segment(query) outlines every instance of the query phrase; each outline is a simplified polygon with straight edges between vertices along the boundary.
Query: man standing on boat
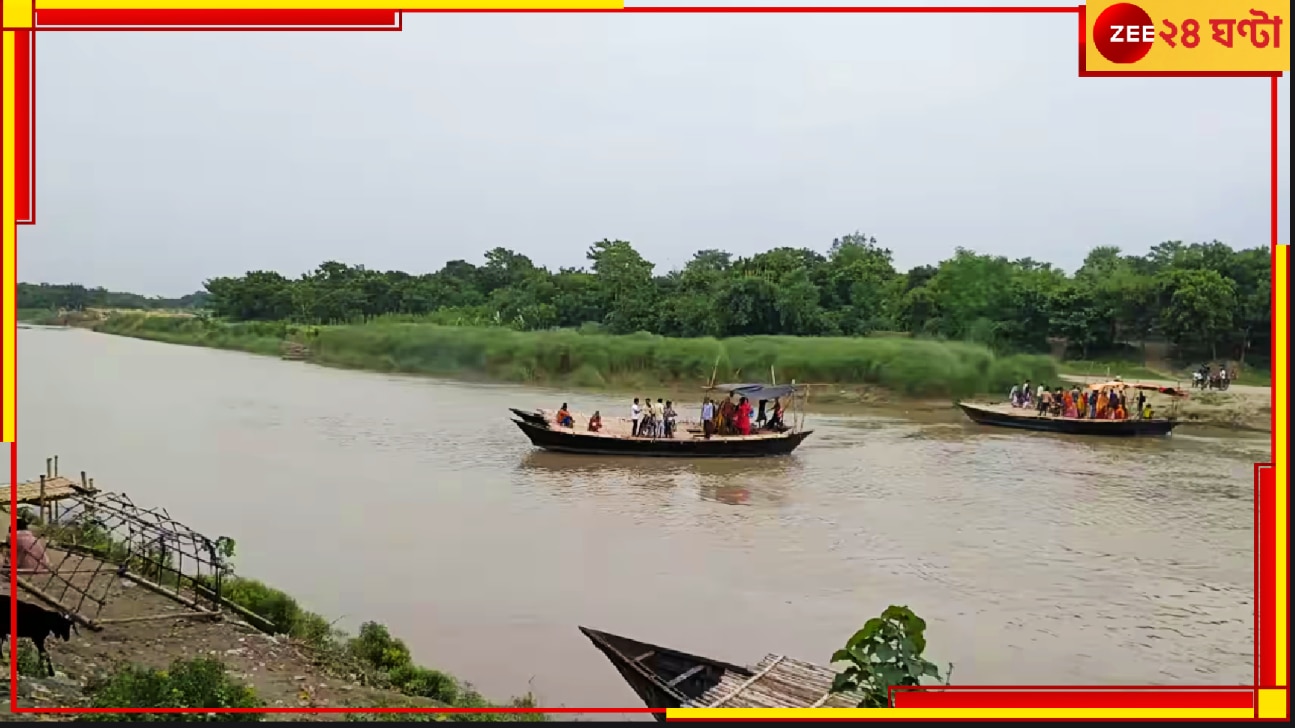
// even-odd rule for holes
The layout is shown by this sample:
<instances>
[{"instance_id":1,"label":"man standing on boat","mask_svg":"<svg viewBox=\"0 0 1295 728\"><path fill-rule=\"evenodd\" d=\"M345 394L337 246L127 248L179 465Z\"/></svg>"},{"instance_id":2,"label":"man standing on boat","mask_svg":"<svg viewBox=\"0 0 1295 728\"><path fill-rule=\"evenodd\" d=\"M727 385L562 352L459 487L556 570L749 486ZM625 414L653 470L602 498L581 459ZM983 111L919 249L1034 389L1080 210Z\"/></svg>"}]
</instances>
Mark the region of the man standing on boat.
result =
<instances>
[{"instance_id":1,"label":"man standing on boat","mask_svg":"<svg viewBox=\"0 0 1295 728\"><path fill-rule=\"evenodd\" d=\"M706 397L704 400L701 411L701 418L702 420L704 439L711 439L714 429L715 406L710 398Z\"/></svg>"},{"instance_id":2,"label":"man standing on boat","mask_svg":"<svg viewBox=\"0 0 1295 728\"><path fill-rule=\"evenodd\" d=\"M639 434L639 428L642 411L639 402L639 398L634 398L631 410L632 431L631 436L636 438Z\"/></svg>"}]
</instances>

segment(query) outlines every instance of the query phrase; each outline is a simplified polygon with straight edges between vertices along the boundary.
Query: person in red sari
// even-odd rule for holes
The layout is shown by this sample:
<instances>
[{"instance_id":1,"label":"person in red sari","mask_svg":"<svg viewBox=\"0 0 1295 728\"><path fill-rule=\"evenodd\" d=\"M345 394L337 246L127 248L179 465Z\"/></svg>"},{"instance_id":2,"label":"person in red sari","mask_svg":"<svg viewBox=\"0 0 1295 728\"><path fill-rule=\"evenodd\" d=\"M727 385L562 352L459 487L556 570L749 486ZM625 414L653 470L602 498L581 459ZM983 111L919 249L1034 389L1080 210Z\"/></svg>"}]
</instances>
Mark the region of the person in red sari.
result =
<instances>
[{"instance_id":1,"label":"person in red sari","mask_svg":"<svg viewBox=\"0 0 1295 728\"><path fill-rule=\"evenodd\" d=\"M751 424L752 408L747 398L742 397L737 409L736 424L738 430L740 434L745 436L751 434Z\"/></svg>"}]
</instances>

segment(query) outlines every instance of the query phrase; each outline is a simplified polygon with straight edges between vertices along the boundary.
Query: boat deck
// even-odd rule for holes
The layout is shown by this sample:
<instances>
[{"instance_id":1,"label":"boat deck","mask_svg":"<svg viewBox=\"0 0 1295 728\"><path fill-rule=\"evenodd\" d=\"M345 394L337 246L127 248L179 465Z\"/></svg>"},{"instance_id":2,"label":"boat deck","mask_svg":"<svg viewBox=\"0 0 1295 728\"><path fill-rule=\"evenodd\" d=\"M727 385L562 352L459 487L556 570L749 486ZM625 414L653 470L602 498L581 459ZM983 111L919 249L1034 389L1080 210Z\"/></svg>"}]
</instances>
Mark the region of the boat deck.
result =
<instances>
[{"instance_id":1,"label":"boat deck","mask_svg":"<svg viewBox=\"0 0 1295 728\"><path fill-rule=\"evenodd\" d=\"M1010 416L1017 419L1082 421L1087 424L1098 424L1125 425L1130 422L1143 421L1151 422L1156 421L1169 421L1161 417L1154 417L1149 420L1144 420L1140 417L1131 416L1123 420L1067 417L1050 414L1040 414L1035 407L1015 407L1008 403L996 403L962 402L962 406L991 413Z\"/></svg>"},{"instance_id":2,"label":"boat deck","mask_svg":"<svg viewBox=\"0 0 1295 728\"><path fill-rule=\"evenodd\" d=\"M719 707L728 708L785 708L826 707L849 708L857 707L860 697L830 692L836 673L831 668L771 653L752 668L753 675L726 672L715 686L708 690L688 707L701 708Z\"/></svg>"},{"instance_id":3,"label":"boat deck","mask_svg":"<svg viewBox=\"0 0 1295 728\"><path fill-rule=\"evenodd\" d=\"M602 416L603 427L598 433L588 432L588 423L591 415L572 411L573 426L570 431L584 435L620 439L641 439L645 440L656 439L650 437L636 438L632 436L632 421L628 418ZM678 418L672 439L702 439L702 425L700 421ZM779 439L787 437L786 433L768 432L755 432L745 436L726 436L714 435L709 439L713 441L740 441L756 439ZM536 409L551 423L555 420L556 410Z\"/></svg>"}]
</instances>

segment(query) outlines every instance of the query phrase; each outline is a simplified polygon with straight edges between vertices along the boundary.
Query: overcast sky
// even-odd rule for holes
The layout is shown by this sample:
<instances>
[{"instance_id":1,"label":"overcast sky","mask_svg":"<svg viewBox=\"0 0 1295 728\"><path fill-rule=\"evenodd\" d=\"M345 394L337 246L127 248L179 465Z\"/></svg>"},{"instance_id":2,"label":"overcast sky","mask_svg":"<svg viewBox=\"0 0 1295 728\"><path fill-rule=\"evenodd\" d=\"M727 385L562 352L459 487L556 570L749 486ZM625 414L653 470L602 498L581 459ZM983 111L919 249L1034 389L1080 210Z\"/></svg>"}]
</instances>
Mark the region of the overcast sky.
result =
<instances>
[{"instance_id":1,"label":"overcast sky","mask_svg":"<svg viewBox=\"0 0 1295 728\"><path fill-rule=\"evenodd\" d=\"M680 266L701 247L749 254L780 245L826 248L832 238L858 229L877 237L903 268L944 259L958 246L1014 257L1031 256L1074 269L1091 246L1110 243L1138 253L1165 239L1218 240L1245 247L1268 244L1268 79L1083 79L1076 77L1075 18L1064 16L663 15L407 15L402 33L43 33L38 40L38 226L20 228L20 280L78 282L150 294L183 295L213 276L270 268L294 276L327 259L425 273L456 257L476 262L489 247L508 246L547 266L582 265L588 244L604 237L631 240L660 270ZM1289 241L1289 163L1281 163L1281 242ZM1289 118L1282 117L1280 144L1288 160ZM1289 106L1288 76L1281 81L1283 115ZM921 50L906 40L920 33L929 40Z\"/></svg>"}]
</instances>

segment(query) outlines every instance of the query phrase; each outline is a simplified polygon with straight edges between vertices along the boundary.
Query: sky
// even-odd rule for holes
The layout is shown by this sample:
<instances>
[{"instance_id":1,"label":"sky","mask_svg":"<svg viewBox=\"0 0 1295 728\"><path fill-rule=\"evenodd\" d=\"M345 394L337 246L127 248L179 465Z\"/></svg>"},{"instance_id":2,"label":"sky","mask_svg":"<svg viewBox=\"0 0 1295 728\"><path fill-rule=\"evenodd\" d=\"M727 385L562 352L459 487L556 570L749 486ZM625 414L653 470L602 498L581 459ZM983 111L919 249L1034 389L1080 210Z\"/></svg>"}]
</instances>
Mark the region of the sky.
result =
<instances>
[{"instance_id":1,"label":"sky","mask_svg":"<svg viewBox=\"0 0 1295 728\"><path fill-rule=\"evenodd\" d=\"M19 228L19 280L79 283L173 297L199 289L204 279L264 268L296 276L327 260L421 273L502 245L549 267L584 265L587 246L603 238L630 240L661 271L682 266L698 249L719 248L743 256L782 245L825 250L834 237L861 230L892 251L898 268L934 263L961 247L1012 257L1035 257L1074 270L1095 245L1115 245L1136 254L1163 240L1221 240L1240 248L1269 244L1268 79L1132 79L1078 78L1074 16L786 15L467 15L407 15L401 33L42 33L37 44L37 226ZM1289 82L1281 79L1280 242L1289 240Z\"/></svg>"}]
</instances>

